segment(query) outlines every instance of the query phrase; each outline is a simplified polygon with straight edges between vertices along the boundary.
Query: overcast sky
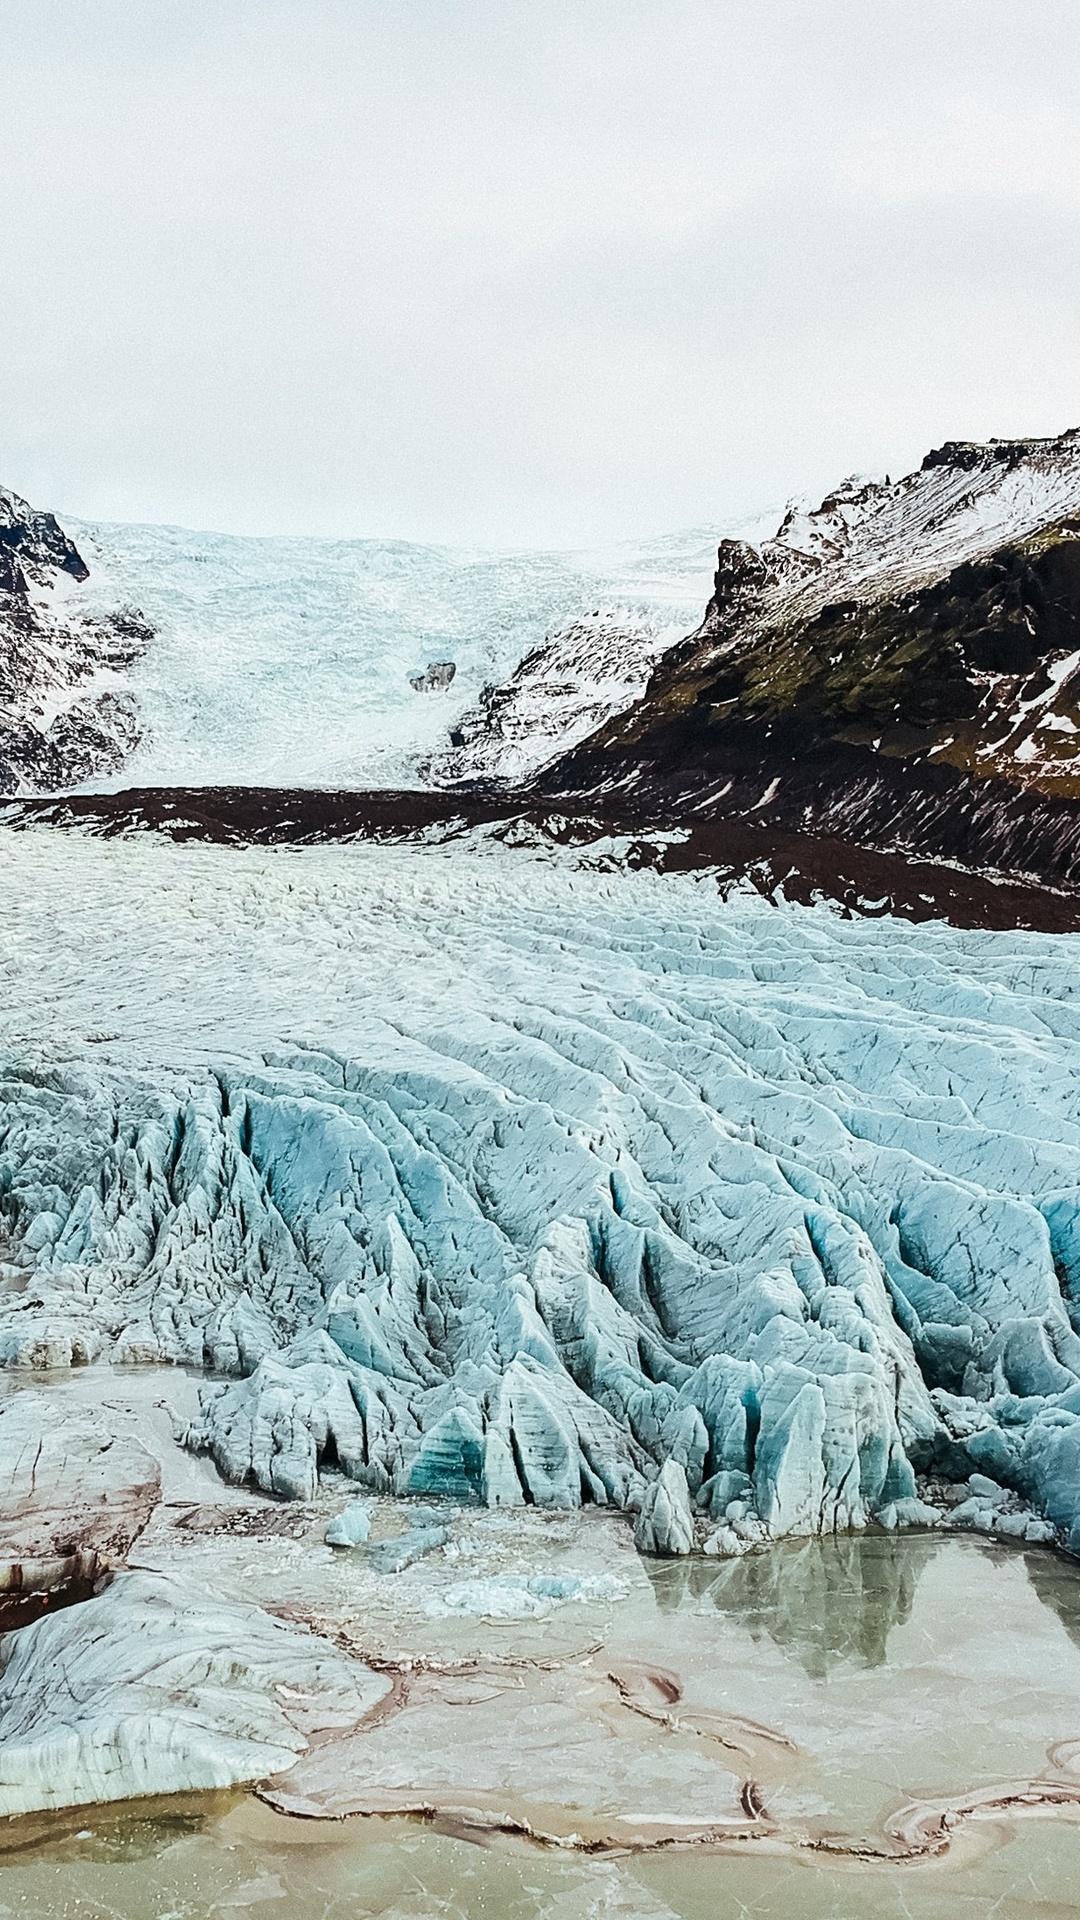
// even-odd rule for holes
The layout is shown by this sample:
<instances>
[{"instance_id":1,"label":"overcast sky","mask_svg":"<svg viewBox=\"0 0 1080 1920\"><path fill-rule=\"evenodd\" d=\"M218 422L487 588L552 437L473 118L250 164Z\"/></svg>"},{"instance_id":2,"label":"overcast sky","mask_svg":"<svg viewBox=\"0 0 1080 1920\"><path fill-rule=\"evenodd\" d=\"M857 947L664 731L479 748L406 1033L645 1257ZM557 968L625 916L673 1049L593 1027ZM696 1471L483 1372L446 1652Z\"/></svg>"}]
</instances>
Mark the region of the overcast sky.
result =
<instances>
[{"instance_id":1,"label":"overcast sky","mask_svg":"<svg viewBox=\"0 0 1080 1920\"><path fill-rule=\"evenodd\" d=\"M0 0L0 119L5 167L0 219L0 482L69 513L259 532L291 531L505 545L579 544L728 520L856 471L904 471L945 438L1054 432L1080 421L1080 5L1077 0L162 0Z\"/></svg>"}]
</instances>

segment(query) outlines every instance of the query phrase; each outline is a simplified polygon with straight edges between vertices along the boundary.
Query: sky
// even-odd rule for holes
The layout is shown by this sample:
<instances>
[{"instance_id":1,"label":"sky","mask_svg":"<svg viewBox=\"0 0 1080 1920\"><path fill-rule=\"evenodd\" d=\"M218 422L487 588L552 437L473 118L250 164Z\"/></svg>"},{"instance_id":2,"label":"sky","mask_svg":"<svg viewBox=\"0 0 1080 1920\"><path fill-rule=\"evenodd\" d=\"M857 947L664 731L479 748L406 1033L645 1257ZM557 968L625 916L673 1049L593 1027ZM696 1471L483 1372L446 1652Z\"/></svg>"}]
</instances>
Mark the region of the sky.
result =
<instances>
[{"instance_id":1,"label":"sky","mask_svg":"<svg viewBox=\"0 0 1080 1920\"><path fill-rule=\"evenodd\" d=\"M0 108L6 181L0 206L0 483L68 514L267 534L287 532L503 547L583 546L685 527L727 525L798 493L818 497L849 472L906 472L943 439L1053 433L1080 422L1080 6L1072 0L190 0L0 0Z\"/></svg>"}]
</instances>

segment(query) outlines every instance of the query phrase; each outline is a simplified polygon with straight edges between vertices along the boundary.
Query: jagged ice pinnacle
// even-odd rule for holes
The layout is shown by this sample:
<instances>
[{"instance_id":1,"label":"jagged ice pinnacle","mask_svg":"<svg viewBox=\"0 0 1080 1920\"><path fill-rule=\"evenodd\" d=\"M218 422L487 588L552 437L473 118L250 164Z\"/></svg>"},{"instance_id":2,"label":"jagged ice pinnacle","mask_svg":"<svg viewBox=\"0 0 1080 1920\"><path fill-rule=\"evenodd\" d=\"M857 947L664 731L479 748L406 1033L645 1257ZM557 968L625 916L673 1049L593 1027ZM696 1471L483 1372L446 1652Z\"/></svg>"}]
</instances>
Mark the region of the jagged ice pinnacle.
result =
<instances>
[{"instance_id":1,"label":"jagged ice pinnacle","mask_svg":"<svg viewBox=\"0 0 1080 1920\"><path fill-rule=\"evenodd\" d=\"M511 1503L642 1505L684 1541L680 1488L740 1546L773 1535L919 1519L916 1474L984 1472L1037 1501L1074 1547L1080 1546L1080 1342L1069 1319L1080 1278L1080 1031L1075 940L860 921L718 892L711 878L635 873L488 843L257 851L1 829L9 909L3 923L0 1356L15 1368L163 1358L232 1376L204 1386L201 1418L186 1436L231 1478L306 1497L329 1460L367 1487ZM659 1500L647 1490L667 1461L680 1467Z\"/></svg>"}]
</instances>

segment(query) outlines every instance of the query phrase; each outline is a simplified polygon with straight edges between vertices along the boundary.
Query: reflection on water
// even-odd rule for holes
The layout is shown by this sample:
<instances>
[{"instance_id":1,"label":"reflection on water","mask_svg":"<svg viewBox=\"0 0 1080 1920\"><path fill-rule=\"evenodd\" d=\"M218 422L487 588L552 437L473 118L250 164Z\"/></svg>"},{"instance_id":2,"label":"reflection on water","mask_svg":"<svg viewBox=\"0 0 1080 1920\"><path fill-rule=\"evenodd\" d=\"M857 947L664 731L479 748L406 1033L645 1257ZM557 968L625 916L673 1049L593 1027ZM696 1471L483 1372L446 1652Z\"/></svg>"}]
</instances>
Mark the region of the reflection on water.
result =
<instances>
[{"instance_id":1,"label":"reflection on water","mask_svg":"<svg viewBox=\"0 0 1080 1920\"><path fill-rule=\"evenodd\" d=\"M765 1636L795 1656L810 1677L821 1678L840 1665L874 1668L886 1662L890 1632L910 1618L918 1581L938 1548L937 1541L887 1534L783 1542L765 1554L751 1554L737 1560L646 1561L659 1608L666 1613L683 1608L710 1608L736 1617L757 1641Z\"/></svg>"},{"instance_id":2,"label":"reflection on water","mask_svg":"<svg viewBox=\"0 0 1080 1920\"><path fill-rule=\"evenodd\" d=\"M0 1884L21 1856L59 1864L130 1863L159 1857L183 1837L204 1833L248 1797L243 1788L215 1793L185 1794L89 1808L80 1806L66 1811L36 1814L10 1821L0 1821Z\"/></svg>"},{"instance_id":3,"label":"reflection on water","mask_svg":"<svg viewBox=\"0 0 1080 1920\"><path fill-rule=\"evenodd\" d=\"M1057 1615L1074 1645L1080 1648L1080 1566L1064 1557L1044 1550L1024 1555L1028 1575L1035 1593L1046 1608Z\"/></svg>"},{"instance_id":4,"label":"reflection on water","mask_svg":"<svg viewBox=\"0 0 1080 1920\"><path fill-rule=\"evenodd\" d=\"M883 1820L910 1798L946 1796L1038 1773L1050 1742L1080 1735L1080 1568L1056 1556L934 1536L872 1536L795 1543L736 1562L631 1563L622 1598L554 1615L552 1623L427 1619L417 1602L460 1575L460 1561L428 1562L364 1595L362 1630L374 1631L373 1596L383 1593L403 1646L426 1645L437 1628L444 1653L482 1645L498 1660L527 1645L533 1652L588 1648L594 1627L604 1647L581 1680L610 1739L661 1761L665 1783L682 1768L727 1769L732 1753L625 1711L606 1682L607 1667L633 1655L682 1674L689 1722L702 1709L742 1712L787 1730L802 1751L777 1754L766 1794L779 1819L839 1836L881 1835ZM1076 1920L1080 1910L1080 1810L1057 1809L1051 1818L998 1813L960 1827L946 1856L913 1864L838 1858L804 1851L716 1854L705 1850L591 1859L488 1833L479 1845L438 1823L389 1818L287 1820L243 1792L52 1815L0 1827L0 1920L423 1920L725 1920L726 1915L771 1920ZM243 1541L244 1567L261 1580L272 1565L308 1582L343 1577L341 1564L311 1557L302 1543L289 1543ZM582 1566L588 1547L612 1553L608 1532L562 1521L548 1535L534 1519L532 1552L544 1540L545 1567ZM521 1528L493 1529L481 1516L475 1523L487 1557L521 1551ZM567 1753L537 1718L537 1764L570 1768ZM372 1769L377 1739L355 1736L354 1772ZM460 1712L493 1712L497 1747L499 1705L472 1707L463 1683ZM419 1698L398 1721L404 1740ZM530 1684L507 1671L506 1686ZM421 1714L413 1738L427 1738Z\"/></svg>"}]
</instances>

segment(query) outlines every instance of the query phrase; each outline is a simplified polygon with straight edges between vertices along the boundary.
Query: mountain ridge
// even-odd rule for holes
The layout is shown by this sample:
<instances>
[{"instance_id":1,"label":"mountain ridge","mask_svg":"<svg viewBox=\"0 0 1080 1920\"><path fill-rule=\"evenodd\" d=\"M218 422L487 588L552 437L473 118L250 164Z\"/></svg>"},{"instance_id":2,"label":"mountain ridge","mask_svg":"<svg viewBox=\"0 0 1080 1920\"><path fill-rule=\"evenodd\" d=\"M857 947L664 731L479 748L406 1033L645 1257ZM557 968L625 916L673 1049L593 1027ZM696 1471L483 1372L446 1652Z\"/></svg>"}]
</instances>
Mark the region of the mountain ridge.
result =
<instances>
[{"instance_id":1,"label":"mountain ridge","mask_svg":"<svg viewBox=\"0 0 1080 1920\"><path fill-rule=\"evenodd\" d=\"M76 591L90 578L90 570L77 547L52 514L35 509L16 493L0 488L0 794L56 789L120 767L142 734L137 704L121 677L146 648L153 629L134 606L96 613L80 602Z\"/></svg>"},{"instance_id":2,"label":"mountain ridge","mask_svg":"<svg viewBox=\"0 0 1080 1920\"><path fill-rule=\"evenodd\" d=\"M847 481L811 512L789 509L771 542L721 542L713 592L700 627L661 658L641 699L537 776L535 794L567 804L586 796L714 818L755 816L760 826L844 834L867 846L1071 882L1080 876L1080 616L1080 429L1049 441L946 442L900 482Z\"/></svg>"},{"instance_id":3,"label":"mountain ridge","mask_svg":"<svg viewBox=\"0 0 1080 1920\"><path fill-rule=\"evenodd\" d=\"M428 825L521 819L526 832L546 817L650 843L649 859L672 860L659 841L676 830L701 862L728 836L740 865L774 871L783 837L787 870L807 875L837 870L837 848L849 847L868 883L845 879L843 898L876 897L866 860L898 858L981 875L991 885L1049 886L1067 895L1080 885L1080 428L1052 438L943 443L901 480L847 479L814 508L789 506L770 540L723 539L704 620L674 644L656 620L599 606L526 650L508 681L486 687L472 710L450 723L450 747L413 763L431 798ZM54 793L106 768L114 780L143 724L129 684L114 668L146 646L150 630L140 614L106 614L99 582L97 610L79 594L86 562L54 520L7 494L0 512L0 550L13 574L0 600L7 710L0 725L0 792ZM290 781L162 779L158 799L137 755L131 789L59 811L108 826L137 818L179 829L171 792L198 833L288 838L416 832L416 794L337 781L317 789L339 801L320 806ZM545 574L514 572L497 601L501 620L552 590ZM283 551L274 564L284 580L297 558ZM806 859L790 858L789 837L802 836ZM211 591L231 604L225 572ZM933 898L948 897L948 881L934 881ZM347 658L341 646L318 669Z\"/></svg>"}]
</instances>

